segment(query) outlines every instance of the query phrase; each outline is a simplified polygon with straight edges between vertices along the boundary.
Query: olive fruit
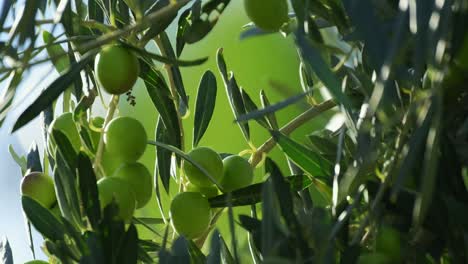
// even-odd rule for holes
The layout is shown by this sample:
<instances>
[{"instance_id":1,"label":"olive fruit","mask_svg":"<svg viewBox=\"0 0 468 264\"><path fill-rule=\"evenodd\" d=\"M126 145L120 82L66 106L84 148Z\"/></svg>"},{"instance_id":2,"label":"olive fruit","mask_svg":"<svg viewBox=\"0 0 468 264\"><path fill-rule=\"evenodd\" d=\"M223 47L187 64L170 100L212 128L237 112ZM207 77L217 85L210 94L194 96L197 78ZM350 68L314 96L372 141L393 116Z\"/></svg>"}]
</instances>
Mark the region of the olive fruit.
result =
<instances>
[{"instance_id":1,"label":"olive fruit","mask_svg":"<svg viewBox=\"0 0 468 264\"><path fill-rule=\"evenodd\" d=\"M170 215L172 222L172 224L177 232L189 239L197 238L208 228L211 217L211 212L208 200L198 192L183 192L176 195L173 199L170 206Z\"/></svg>"},{"instance_id":2,"label":"olive fruit","mask_svg":"<svg viewBox=\"0 0 468 264\"><path fill-rule=\"evenodd\" d=\"M218 195L218 188L214 185L207 187L200 187L188 182L185 186L185 191L188 192L199 192L204 196L208 198L214 197L214 196Z\"/></svg>"},{"instance_id":3,"label":"olive fruit","mask_svg":"<svg viewBox=\"0 0 468 264\"><path fill-rule=\"evenodd\" d=\"M382 226L379 230L376 239L376 250L381 253L383 253L391 257L396 260L400 259L401 253L401 240L399 231L389 226Z\"/></svg>"},{"instance_id":4,"label":"olive fruit","mask_svg":"<svg viewBox=\"0 0 468 264\"><path fill-rule=\"evenodd\" d=\"M220 156L215 151L210 148L206 147L197 147L190 151L188 155L191 159L197 163L203 168L217 181L221 180L223 172L223 164ZM198 168L194 165L187 161L184 161L182 166L185 174L190 182L200 187L208 187L213 185L213 182Z\"/></svg>"},{"instance_id":5,"label":"olive fruit","mask_svg":"<svg viewBox=\"0 0 468 264\"><path fill-rule=\"evenodd\" d=\"M110 45L102 48L102 49L95 59L95 73L100 84L108 93L117 95L125 93L133 87L139 74L139 63L137 57L129 50L119 45Z\"/></svg>"},{"instance_id":6,"label":"olive fruit","mask_svg":"<svg viewBox=\"0 0 468 264\"><path fill-rule=\"evenodd\" d=\"M140 208L147 204L151 197L153 187L152 186L152 177L150 173L146 167L142 163L136 162L130 163L125 163L116 170L112 176L117 177L123 179L131 185L129 186L134 192L137 204L136 203L136 208Z\"/></svg>"},{"instance_id":7,"label":"olive fruit","mask_svg":"<svg viewBox=\"0 0 468 264\"><path fill-rule=\"evenodd\" d=\"M278 31L284 23L288 21L288 5L286 0L244 0L244 5L247 16L249 17L256 26L266 31Z\"/></svg>"},{"instance_id":8,"label":"olive fruit","mask_svg":"<svg viewBox=\"0 0 468 264\"><path fill-rule=\"evenodd\" d=\"M64 134L68 139L76 152L79 152L81 146L81 142L79 134L74 120L73 119L73 114L70 112L66 112L59 116L53 120L49 127L48 134L49 132L48 149L51 155L55 153L56 143L52 133L53 130L58 130Z\"/></svg>"},{"instance_id":9,"label":"olive fruit","mask_svg":"<svg viewBox=\"0 0 468 264\"><path fill-rule=\"evenodd\" d=\"M221 185L227 193L228 192L250 185L252 183L254 175L252 166L247 160L237 155L232 155L223 159L223 177L221 183Z\"/></svg>"},{"instance_id":10,"label":"olive fruit","mask_svg":"<svg viewBox=\"0 0 468 264\"><path fill-rule=\"evenodd\" d=\"M32 260L24 263L25 264L48 264L50 263L42 260Z\"/></svg>"},{"instance_id":11,"label":"olive fruit","mask_svg":"<svg viewBox=\"0 0 468 264\"><path fill-rule=\"evenodd\" d=\"M44 207L50 209L56 202L56 197L54 185L52 178L43 173L39 172L31 172L23 177L21 183L21 194L29 197L35 200L39 203Z\"/></svg>"},{"instance_id":12,"label":"olive fruit","mask_svg":"<svg viewBox=\"0 0 468 264\"><path fill-rule=\"evenodd\" d=\"M146 148L147 140L147 134L142 124L137 120L131 117L119 117L114 119L105 127L104 134L104 140L107 151L119 159L126 162L133 162L138 160L143 154Z\"/></svg>"},{"instance_id":13,"label":"olive fruit","mask_svg":"<svg viewBox=\"0 0 468 264\"><path fill-rule=\"evenodd\" d=\"M118 218L127 222L131 220L135 210L136 202L135 195L131 189L128 183L123 180L119 178L113 177L106 177L100 179L97 183L99 195L100 205L103 210L107 205L109 205L114 199L118 207Z\"/></svg>"}]
</instances>

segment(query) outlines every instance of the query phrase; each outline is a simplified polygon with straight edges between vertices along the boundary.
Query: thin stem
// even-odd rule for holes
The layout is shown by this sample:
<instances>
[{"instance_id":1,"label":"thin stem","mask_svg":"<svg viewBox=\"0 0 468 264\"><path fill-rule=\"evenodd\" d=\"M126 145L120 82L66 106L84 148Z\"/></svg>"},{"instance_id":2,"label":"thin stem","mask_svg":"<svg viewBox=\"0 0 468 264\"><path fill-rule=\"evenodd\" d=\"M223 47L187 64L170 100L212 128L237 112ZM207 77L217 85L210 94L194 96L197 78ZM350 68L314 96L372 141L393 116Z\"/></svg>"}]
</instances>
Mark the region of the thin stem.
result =
<instances>
[{"instance_id":1,"label":"thin stem","mask_svg":"<svg viewBox=\"0 0 468 264\"><path fill-rule=\"evenodd\" d=\"M38 20L34 23L36 23L36 26L48 24L55 24L54 19L47 19L43 20ZM10 26L8 27L3 28L2 27L1 32L9 32L12 28L14 26Z\"/></svg>"},{"instance_id":2,"label":"thin stem","mask_svg":"<svg viewBox=\"0 0 468 264\"><path fill-rule=\"evenodd\" d=\"M284 126L279 130L282 134L288 135L294 131L294 130L303 125L310 120L318 116L324 112L331 109L336 106L336 103L331 99L309 109L298 116L292 120ZM264 155L270 151L275 147L276 143L274 139L271 137L264 143L263 143L251 157L250 161L253 167L256 167L261 161Z\"/></svg>"},{"instance_id":3,"label":"thin stem","mask_svg":"<svg viewBox=\"0 0 468 264\"><path fill-rule=\"evenodd\" d=\"M102 176L99 172L101 168L101 162L104 149L104 131L100 134L100 138L93 167L95 168L96 173L98 180ZM107 125L112 119L114 115L119 100L119 96L117 95L113 95L109 103L109 105L104 124L103 123L103 127L104 129Z\"/></svg>"}]
</instances>

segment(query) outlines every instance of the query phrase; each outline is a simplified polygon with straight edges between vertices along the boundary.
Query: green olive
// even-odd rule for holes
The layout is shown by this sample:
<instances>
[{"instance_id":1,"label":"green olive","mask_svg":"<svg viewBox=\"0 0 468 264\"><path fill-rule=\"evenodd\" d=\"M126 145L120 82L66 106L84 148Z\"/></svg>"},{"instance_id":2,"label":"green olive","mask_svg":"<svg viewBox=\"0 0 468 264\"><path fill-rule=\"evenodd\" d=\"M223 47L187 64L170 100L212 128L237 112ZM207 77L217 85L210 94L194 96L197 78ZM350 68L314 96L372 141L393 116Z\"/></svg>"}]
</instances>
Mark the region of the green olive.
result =
<instances>
[{"instance_id":1,"label":"green olive","mask_svg":"<svg viewBox=\"0 0 468 264\"><path fill-rule=\"evenodd\" d=\"M148 203L151 197L153 187L152 182L152 176L148 169L142 164L137 162L131 163L125 163L116 170L112 176L120 178L124 180L129 183L135 195L137 204L135 208L141 208Z\"/></svg>"},{"instance_id":2,"label":"green olive","mask_svg":"<svg viewBox=\"0 0 468 264\"><path fill-rule=\"evenodd\" d=\"M32 260L24 263L25 264L48 264L50 263L42 260Z\"/></svg>"},{"instance_id":3,"label":"green olive","mask_svg":"<svg viewBox=\"0 0 468 264\"><path fill-rule=\"evenodd\" d=\"M23 177L21 183L21 194L29 197L37 201L44 207L50 209L56 202L56 197L54 185L52 178L40 172L31 172Z\"/></svg>"},{"instance_id":4,"label":"green olive","mask_svg":"<svg viewBox=\"0 0 468 264\"><path fill-rule=\"evenodd\" d=\"M203 234L203 232L207 230L211 219L211 209L208 200L198 192L183 192L176 195L172 201L170 207L170 216L174 227L177 232L189 239L196 238Z\"/></svg>"},{"instance_id":5,"label":"green olive","mask_svg":"<svg viewBox=\"0 0 468 264\"><path fill-rule=\"evenodd\" d=\"M253 169L250 163L245 159L237 155L227 156L223 161L223 176L221 185L227 193L228 192L241 188L245 187L251 184L254 176Z\"/></svg>"},{"instance_id":6,"label":"green olive","mask_svg":"<svg viewBox=\"0 0 468 264\"><path fill-rule=\"evenodd\" d=\"M256 26L266 31L278 31L284 23L288 22L288 5L286 0L244 0L244 5L247 15L252 21Z\"/></svg>"},{"instance_id":7,"label":"green olive","mask_svg":"<svg viewBox=\"0 0 468 264\"><path fill-rule=\"evenodd\" d=\"M81 146L81 142L79 134L74 120L73 119L73 114L69 112L64 113L53 120L49 127L48 134L49 132L48 150L52 156L55 152L56 146L55 140L52 135L52 130L57 130L65 134L68 139L76 152L79 152Z\"/></svg>"},{"instance_id":8,"label":"green olive","mask_svg":"<svg viewBox=\"0 0 468 264\"><path fill-rule=\"evenodd\" d=\"M382 226L379 230L377 234L376 241L376 250L381 253L383 253L395 259L400 259L401 253L401 236L399 231L391 227L387 226Z\"/></svg>"},{"instance_id":9,"label":"green olive","mask_svg":"<svg viewBox=\"0 0 468 264\"><path fill-rule=\"evenodd\" d=\"M108 93L117 95L125 93L133 87L139 75L139 65L138 58L129 50L119 45L108 45L110 46L105 46L97 56L95 60L95 73L100 84Z\"/></svg>"},{"instance_id":10,"label":"green olive","mask_svg":"<svg viewBox=\"0 0 468 264\"><path fill-rule=\"evenodd\" d=\"M185 186L185 191L188 192L199 192L204 196L208 198L210 198L218 195L218 188L214 185L207 187L200 187L188 182Z\"/></svg>"},{"instance_id":11,"label":"green olive","mask_svg":"<svg viewBox=\"0 0 468 264\"><path fill-rule=\"evenodd\" d=\"M189 152L188 156L206 170L216 181L220 181L222 177L223 171L223 164L221 159L219 155L215 151L210 148L206 147L198 147ZM199 169L188 161L184 161L182 166L185 174L191 183L201 187L209 187L213 185L213 182Z\"/></svg>"},{"instance_id":12,"label":"green olive","mask_svg":"<svg viewBox=\"0 0 468 264\"><path fill-rule=\"evenodd\" d=\"M147 134L142 124L136 119L129 117L119 117L112 120L106 127L104 133L104 140L107 151L115 157L126 162L133 162L138 160L143 154L146 148L147 140Z\"/></svg>"},{"instance_id":13,"label":"green olive","mask_svg":"<svg viewBox=\"0 0 468 264\"><path fill-rule=\"evenodd\" d=\"M115 199L117 205L119 210L118 214L118 218L127 222L131 221L136 206L136 202L135 195L131 189L128 183L123 180L119 178L113 177L106 177L101 179L97 183L98 189L101 208L104 209L108 205Z\"/></svg>"}]
</instances>

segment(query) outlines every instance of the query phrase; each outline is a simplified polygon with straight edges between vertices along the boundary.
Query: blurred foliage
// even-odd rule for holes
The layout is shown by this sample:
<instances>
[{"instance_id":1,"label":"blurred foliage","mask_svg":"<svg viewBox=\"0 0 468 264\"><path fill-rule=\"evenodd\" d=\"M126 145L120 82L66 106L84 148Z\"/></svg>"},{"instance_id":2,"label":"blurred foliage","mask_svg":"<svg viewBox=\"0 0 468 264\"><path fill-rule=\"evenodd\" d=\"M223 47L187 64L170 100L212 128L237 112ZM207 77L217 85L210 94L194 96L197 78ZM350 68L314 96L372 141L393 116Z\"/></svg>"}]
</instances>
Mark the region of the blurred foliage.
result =
<instances>
[{"instance_id":1,"label":"blurred foliage","mask_svg":"<svg viewBox=\"0 0 468 264\"><path fill-rule=\"evenodd\" d=\"M265 32L249 23L238 37L245 41L274 36L292 39L297 52L297 77L302 87L296 91L273 79L267 84L286 95L280 100L271 101L263 89L258 98L238 82L245 74L261 79L256 70L242 71L233 68L222 47L213 56L217 67L208 69L205 57L181 58L185 49L209 36L229 10L230 0L158 0L59 0L4 0L0 6L0 77L2 92L0 103L0 126L8 115L25 77L35 68L48 63L60 74L15 121L13 133L40 115L46 131L56 111L56 100L63 96L62 112L73 112L83 145L79 154L61 131L44 132L45 142L52 136L59 147L53 152L45 150L42 161L36 145L23 157L10 150L23 171L50 171L56 186L59 212L54 212L27 197L21 199L27 220L45 239L43 249L53 263L238 263L242 262L291 263L468 263L468 91L465 86L468 80L468 3L463 0L364 1L360 0L290 0L290 19L279 32ZM155 199L151 202L162 210L159 217L135 216L131 224L116 220L118 207L114 202L100 212L96 183L102 172L93 165L96 160L90 123L93 103L102 96L92 69L94 56L103 45L118 42L138 53L142 70L140 76L147 93L142 93L157 111L152 120L150 148L154 144L156 153L150 160L154 166ZM204 142L202 137L218 137L225 142L224 134L208 134L211 123L234 121L240 129L252 164L263 177L250 186L209 198L214 214L209 230L200 238L190 241L174 233L165 213L168 203L161 196L175 194L184 179L178 169L182 160L195 164L184 152ZM290 134L318 117L331 121L341 120L337 126L309 129L304 137L292 138ZM194 96L189 93L185 75L195 66L204 68ZM302 111L285 124L278 122L277 113L297 106ZM7 263L13 262L9 242L1 242L0 258ZM253 133L260 129L272 137L256 148ZM216 223L224 213L229 233L218 231ZM233 110L230 115L217 116L219 101ZM170 25L177 27L173 43L168 34ZM219 98L218 82L225 89L227 98ZM238 206L251 209L239 215L232 210ZM192 111L195 118L190 126L185 124ZM270 156L277 144L282 155ZM247 234L247 245L238 243L242 235ZM242 61L247 54L239 54L234 60ZM131 103L135 98L131 91L126 98ZM282 50L274 50L269 56L274 57ZM280 65L287 74L289 65ZM117 104L112 100L109 110Z\"/></svg>"}]
</instances>

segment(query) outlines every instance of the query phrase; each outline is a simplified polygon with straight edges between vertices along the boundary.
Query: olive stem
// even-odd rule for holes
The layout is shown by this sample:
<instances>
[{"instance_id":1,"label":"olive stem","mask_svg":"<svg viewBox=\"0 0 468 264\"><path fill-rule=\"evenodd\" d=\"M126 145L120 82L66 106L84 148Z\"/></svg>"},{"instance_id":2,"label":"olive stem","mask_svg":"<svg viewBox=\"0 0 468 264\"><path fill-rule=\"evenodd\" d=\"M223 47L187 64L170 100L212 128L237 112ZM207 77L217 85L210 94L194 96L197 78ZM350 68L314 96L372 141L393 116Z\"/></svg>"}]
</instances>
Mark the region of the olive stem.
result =
<instances>
[{"instance_id":1,"label":"olive stem","mask_svg":"<svg viewBox=\"0 0 468 264\"><path fill-rule=\"evenodd\" d=\"M94 164L93 166L95 170L96 175L98 179L102 176L100 172L99 174L98 168L101 169L101 162L104 149L104 130L101 133L97 151L96 154ZM119 95L113 95L110 100L108 109L103 126L104 129L112 119L116 110L119 99Z\"/></svg>"},{"instance_id":2,"label":"olive stem","mask_svg":"<svg viewBox=\"0 0 468 264\"><path fill-rule=\"evenodd\" d=\"M303 125L308 121L318 116L322 113L326 111L331 109L336 106L336 103L331 99L312 107L306 111L296 117L284 126L280 128L280 132L286 135L288 135L294 131L294 130ZM253 167L256 167L262 160L264 155L273 149L276 144L275 140L271 136L267 141L263 143L251 157L250 162Z\"/></svg>"}]
</instances>

